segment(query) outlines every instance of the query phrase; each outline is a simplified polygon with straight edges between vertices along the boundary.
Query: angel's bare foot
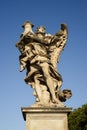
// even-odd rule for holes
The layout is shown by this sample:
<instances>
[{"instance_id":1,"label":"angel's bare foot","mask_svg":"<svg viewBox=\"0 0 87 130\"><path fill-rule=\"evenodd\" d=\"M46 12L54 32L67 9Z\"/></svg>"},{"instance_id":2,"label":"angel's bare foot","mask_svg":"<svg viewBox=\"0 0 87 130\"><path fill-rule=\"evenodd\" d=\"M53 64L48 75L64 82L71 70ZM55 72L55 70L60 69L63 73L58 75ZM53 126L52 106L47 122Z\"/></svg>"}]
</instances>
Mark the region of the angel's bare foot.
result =
<instances>
[{"instance_id":1,"label":"angel's bare foot","mask_svg":"<svg viewBox=\"0 0 87 130\"><path fill-rule=\"evenodd\" d=\"M55 96L52 100L53 102L58 104L59 102L59 101Z\"/></svg>"},{"instance_id":2,"label":"angel's bare foot","mask_svg":"<svg viewBox=\"0 0 87 130\"><path fill-rule=\"evenodd\" d=\"M59 100L57 98L53 98L52 102L53 100L53 103L57 103L58 105L59 106L64 107L64 104Z\"/></svg>"}]
</instances>

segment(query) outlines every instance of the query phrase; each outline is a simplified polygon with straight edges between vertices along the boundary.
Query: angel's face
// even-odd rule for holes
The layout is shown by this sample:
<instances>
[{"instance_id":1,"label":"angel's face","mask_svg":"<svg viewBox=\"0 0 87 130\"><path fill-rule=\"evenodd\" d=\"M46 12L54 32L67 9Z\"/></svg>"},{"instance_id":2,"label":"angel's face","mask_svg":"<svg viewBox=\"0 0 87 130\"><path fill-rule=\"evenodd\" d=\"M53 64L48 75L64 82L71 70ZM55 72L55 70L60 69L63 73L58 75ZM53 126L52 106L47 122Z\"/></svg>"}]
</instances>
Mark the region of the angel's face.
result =
<instances>
[{"instance_id":1,"label":"angel's face","mask_svg":"<svg viewBox=\"0 0 87 130\"><path fill-rule=\"evenodd\" d=\"M43 26L39 26L41 27L38 27L36 31L40 33L45 33L46 31L44 27Z\"/></svg>"}]
</instances>

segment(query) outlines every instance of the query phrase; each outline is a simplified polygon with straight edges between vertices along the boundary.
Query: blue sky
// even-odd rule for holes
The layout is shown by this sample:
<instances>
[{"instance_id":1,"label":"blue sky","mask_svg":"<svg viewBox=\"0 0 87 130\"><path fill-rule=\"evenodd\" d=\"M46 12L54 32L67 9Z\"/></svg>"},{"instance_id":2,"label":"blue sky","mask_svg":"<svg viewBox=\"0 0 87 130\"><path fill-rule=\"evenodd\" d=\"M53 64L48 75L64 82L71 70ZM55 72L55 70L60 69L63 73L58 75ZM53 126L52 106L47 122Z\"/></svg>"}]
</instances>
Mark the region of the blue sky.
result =
<instances>
[{"instance_id":1,"label":"blue sky","mask_svg":"<svg viewBox=\"0 0 87 130\"><path fill-rule=\"evenodd\" d=\"M61 23L65 23L68 25L68 29L69 31L67 44L65 48L60 57L60 61L58 65L58 69L63 78L63 84L62 89L63 89L67 88L72 90L73 95L71 99L67 100L65 103L66 106L69 107L77 108L86 103L87 103L87 49L87 0L41 0L13 0L15 1L10 0L6 1L4 0L0 0L0 105L0 129L3 130L7 129L8 130L19 130L17 129L24 130L25 128L25 123L23 119L21 111L21 107L27 107L33 104L34 103L33 90L29 86L25 84L24 80L23 80L25 76L25 71L21 73L19 71L19 63L18 58L20 53L19 52L15 46L15 44L19 41L20 35L23 30L20 26L27 20L29 20L35 25L34 30L39 26L42 25L46 27L47 33L55 34L60 28Z\"/></svg>"}]
</instances>

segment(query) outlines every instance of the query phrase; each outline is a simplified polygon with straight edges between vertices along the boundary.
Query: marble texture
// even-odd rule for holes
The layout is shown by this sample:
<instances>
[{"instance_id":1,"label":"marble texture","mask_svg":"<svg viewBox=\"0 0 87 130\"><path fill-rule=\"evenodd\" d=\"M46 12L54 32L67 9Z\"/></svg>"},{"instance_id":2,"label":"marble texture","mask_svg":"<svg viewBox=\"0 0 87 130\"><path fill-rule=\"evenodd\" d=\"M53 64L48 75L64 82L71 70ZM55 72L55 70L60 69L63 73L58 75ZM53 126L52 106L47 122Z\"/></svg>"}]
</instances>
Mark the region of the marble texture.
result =
<instances>
[{"instance_id":1,"label":"marble texture","mask_svg":"<svg viewBox=\"0 0 87 130\"><path fill-rule=\"evenodd\" d=\"M29 21L26 21L22 26L24 30L20 36L20 39L16 46L20 52L21 53L19 57L20 67L20 72L26 70L26 75L24 78L25 83L32 87L34 91L33 95L37 98L36 99L35 103L31 106L36 107L59 107L64 107L64 106L63 102L70 98L72 95L72 93L70 89L61 90L63 80L61 75L57 69L57 64L59 61L61 52L64 50L66 43L68 35L68 28L66 24L61 24L61 27L59 31L53 35L49 33L46 32L46 28L42 26L37 27L35 31L33 31L33 29L34 25Z\"/></svg>"},{"instance_id":2,"label":"marble texture","mask_svg":"<svg viewBox=\"0 0 87 130\"><path fill-rule=\"evenodd\" d=\"M68 114L71 112L72 108L35 108L29 107L31 108L22 108L22 112L24 119L26 122L26 130L68 130L68 126L67 115Z\"/></svg>"}]
</instances>

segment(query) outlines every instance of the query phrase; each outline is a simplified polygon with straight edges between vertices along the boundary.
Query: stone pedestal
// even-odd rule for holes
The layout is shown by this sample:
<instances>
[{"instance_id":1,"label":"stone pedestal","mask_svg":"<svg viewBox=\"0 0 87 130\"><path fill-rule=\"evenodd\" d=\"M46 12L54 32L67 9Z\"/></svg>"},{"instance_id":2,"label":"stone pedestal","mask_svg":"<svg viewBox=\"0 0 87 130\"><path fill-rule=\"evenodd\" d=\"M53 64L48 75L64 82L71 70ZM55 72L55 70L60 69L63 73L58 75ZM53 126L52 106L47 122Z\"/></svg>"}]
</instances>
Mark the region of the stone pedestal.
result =
<instances>
[{"instance_id":1,"label":"stone pedestal","mask_svg":"<svg viewBox=\"0 0 87 130\"><path fill-rule=\"evenodd\" d=\"M24 108L25 107L21 108L24 120L26 121L26 130L68 130L68 127L67 114L71 112L72 108L38 108L32 107Z\"/></svg>"}]
</instances>

